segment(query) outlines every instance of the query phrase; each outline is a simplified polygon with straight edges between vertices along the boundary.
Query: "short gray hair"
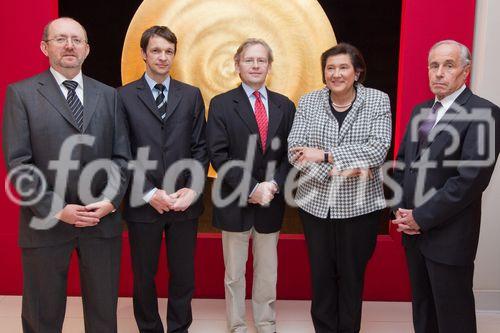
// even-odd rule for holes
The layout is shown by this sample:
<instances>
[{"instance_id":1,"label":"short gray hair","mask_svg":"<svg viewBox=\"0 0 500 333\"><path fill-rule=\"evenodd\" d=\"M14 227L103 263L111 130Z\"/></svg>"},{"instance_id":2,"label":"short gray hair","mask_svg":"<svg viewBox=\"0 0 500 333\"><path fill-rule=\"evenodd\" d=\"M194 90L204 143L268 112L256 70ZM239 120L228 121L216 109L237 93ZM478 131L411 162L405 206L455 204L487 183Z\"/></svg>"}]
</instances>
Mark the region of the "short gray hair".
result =
<instances>
[{"instance_id":1,"label":"short gray hair","mask_svg":"<svg viewBox=\"0 0 500 333\"><path fill-rule=\"evenodd\" d=\"M458 46L460 50L460 56L463 66L466 66L471 64L471 54L467 46L454 40L449 39L447 40L443 40L438 42L433 45L429 51L429 56L432 51L436 48L442 45L449 44Z\"/></svg>"},{"instance_id":2,"label":"short gray hair","mask_svg":"<svg viewBox=\"0 0 500 333\"><path fill-rule=\"evenodd\" d=\"M248 47L259 44L261 45L267 50L268 54L268 61L270 65L273 61L273 53L271 47L262 39L253 38L249 38L243 42L238 48L234 56L234 59L235 63L239 63L241 55Z\"/></svg>"}]
</instances>

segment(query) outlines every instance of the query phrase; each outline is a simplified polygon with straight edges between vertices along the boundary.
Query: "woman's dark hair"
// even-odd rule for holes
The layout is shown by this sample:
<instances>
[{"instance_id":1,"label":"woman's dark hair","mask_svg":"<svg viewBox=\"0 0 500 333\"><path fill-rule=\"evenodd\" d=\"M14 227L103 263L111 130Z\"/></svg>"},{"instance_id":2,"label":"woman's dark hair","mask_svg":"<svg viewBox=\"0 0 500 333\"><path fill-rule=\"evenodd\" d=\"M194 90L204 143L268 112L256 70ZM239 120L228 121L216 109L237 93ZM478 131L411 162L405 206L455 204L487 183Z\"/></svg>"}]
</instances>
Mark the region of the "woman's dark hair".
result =
<instances>
[{"instance_id":1,"label":"woman's dark hair","mask_svg":"<svg viewBox=\"0 0 500 333\"><path fill-rule=\"evenodd\" d=\"M340 43L335 46L330 48L324 52L321 56L322 77L323 83L327 84L326 83L325 78L325 70L327 59L332 56L343 54L349 55L352 64L356 72L359 73L358 82L363 83L366 76L366 64L364 59L360 51L354 46L350 44L346 43Z\"/></svg>"}]
</instances>

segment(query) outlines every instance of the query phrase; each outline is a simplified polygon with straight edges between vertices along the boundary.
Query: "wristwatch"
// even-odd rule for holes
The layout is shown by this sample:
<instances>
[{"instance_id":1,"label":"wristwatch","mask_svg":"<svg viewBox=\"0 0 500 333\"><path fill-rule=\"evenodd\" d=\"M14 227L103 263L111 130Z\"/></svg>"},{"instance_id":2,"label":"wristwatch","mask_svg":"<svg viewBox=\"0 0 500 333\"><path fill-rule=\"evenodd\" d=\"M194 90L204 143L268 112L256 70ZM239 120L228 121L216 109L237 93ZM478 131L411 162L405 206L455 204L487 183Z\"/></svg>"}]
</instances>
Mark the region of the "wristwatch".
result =
<instances>
[{"instance_id":1,"label":"wristwatch","mask_svg":"<svg viewBox=\"0 0 500 333\"><path fill-rule=\"evenodd\" d=\"M329 159L329 152L325 151L324 152L324 158L323 162L328 163Z\"/></svg>"}]
</instances>

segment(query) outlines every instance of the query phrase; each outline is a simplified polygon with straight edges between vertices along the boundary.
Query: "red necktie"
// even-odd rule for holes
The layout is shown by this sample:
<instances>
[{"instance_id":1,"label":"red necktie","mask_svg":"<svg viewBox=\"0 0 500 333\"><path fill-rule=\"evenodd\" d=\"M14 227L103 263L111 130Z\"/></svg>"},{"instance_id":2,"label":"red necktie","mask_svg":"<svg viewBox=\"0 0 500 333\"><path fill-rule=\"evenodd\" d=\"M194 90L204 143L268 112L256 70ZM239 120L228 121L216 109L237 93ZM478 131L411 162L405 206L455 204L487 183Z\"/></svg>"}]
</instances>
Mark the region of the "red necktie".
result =
<instances>
[{"instance_id":1,"label":"red necktie","mask_svg":"<svg viewBox=\"0 0 500 333\"><path fill-rule=\"evenodd\" d=\"M265 150L267 137L268 127L268 119L265 107L262 101L261 96L259 91L255 91L253 94L256 98L254 107L255 111L255 116L261 140L263 153Z\"/></svg>"}]
</instances>

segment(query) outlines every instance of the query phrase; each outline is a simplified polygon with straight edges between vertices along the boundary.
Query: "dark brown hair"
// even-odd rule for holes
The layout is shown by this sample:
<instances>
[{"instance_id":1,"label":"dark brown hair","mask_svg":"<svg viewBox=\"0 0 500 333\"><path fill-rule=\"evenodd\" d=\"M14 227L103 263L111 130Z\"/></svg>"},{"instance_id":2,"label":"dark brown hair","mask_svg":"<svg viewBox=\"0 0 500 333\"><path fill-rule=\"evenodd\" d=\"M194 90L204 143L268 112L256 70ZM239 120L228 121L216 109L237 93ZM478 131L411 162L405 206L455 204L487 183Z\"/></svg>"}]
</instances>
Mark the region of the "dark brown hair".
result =
<instances>
[{"instance_id":1,"label":"dark brown hair","mask_svg":"<svg viewBox=\"0 0 500 333\"><path fill-rule=\"evenodd\" d=\"M177 38L173 32L169 28L165 26L152 26L143 32L140 42L140 46L143 51L146 52L149 41L153 36L158 36L163 38L174 45L176 52L177 46Z\"/></svg>"},{"instance_id":2,"label":"dark brown hair","mask_svg":"<svg viewBox=\"0 0 500 333\"><path fill-rule=\"evenodd\" d=\"M363 83L366 76L366 64L364 59L360 51L354 46L350 44L346 43L340 43L335 46L330 48L324 52L321 56L322 77L323 83L327 84L326 83L325 78L325 69L327 60L329 57L341 54L345 54L349 55L352 64L356 72L359 73L358 82Z\"/></svg>"}]
</instances>

